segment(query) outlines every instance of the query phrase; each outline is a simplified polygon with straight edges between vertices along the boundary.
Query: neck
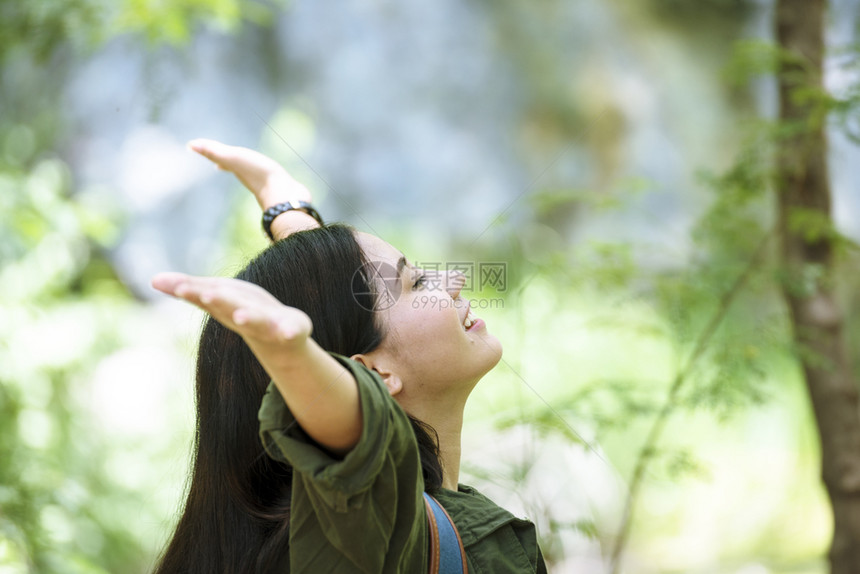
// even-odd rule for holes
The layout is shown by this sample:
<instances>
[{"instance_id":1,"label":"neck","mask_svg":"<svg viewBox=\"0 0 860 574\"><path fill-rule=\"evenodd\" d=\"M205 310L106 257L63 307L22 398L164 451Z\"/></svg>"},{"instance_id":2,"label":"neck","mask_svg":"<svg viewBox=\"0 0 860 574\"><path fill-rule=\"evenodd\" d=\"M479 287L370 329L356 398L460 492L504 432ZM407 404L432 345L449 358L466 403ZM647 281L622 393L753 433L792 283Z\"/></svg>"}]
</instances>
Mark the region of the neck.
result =
<instances>
[{"instance_id":1,"label":"neck","mask_svg":"<svg viewBox=\"0 0 860 574\"><path fill-rule=\"evenodd\" d=\"M462 411L461 409L457 421L451 421L450 424L440 424L434 425L439 438L439 449L443 472L443 488L456 491L458 486L459 478L461 451Z\"/></svg>"},{"instance_id":2,"label":"neck","mask_svg":"<svg viewBox=\"0 0 860 574\"><path fill-rule=\"evenodd\" d=\"M409 404L400 397L401 406L414 417L433 427L438 437L439 454L443 472L443 480L442 487L451 490L457 490L460 468L461 446L461 437L465 400L446 404L439 402L423 402L416 404ZM428 408L428 404L433 405Z\"/></svg>"}]
</instances>

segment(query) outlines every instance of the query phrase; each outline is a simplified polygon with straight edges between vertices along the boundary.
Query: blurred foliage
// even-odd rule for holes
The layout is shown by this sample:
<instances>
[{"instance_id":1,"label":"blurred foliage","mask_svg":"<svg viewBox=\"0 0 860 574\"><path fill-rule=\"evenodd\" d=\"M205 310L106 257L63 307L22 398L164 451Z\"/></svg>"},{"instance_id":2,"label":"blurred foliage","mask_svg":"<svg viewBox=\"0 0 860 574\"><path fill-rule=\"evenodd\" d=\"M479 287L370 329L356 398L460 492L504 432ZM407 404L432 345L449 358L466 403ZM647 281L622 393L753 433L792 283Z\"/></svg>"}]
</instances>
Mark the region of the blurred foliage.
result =
<instances>
[{"instance_id":1,"label":"blurred foliage","mask_svg":"<svg viewBox=\"0 0 860 574\"><path fill-rule=\"evenodd\" d=\"M116 336L114 321L131 302L102 251L117 234L117 222L107 210L87 203L86 197L71 199L69 170L62 160L43 154L41 160L15 167L4 163L0 174L0 400L0 565L41 572L90 572L135 571L128 566L140 563L142 552L136 533L118 521L114 505L122 505L133 494L114 484L107 487L103 470L105 437L88 423L87 409L81 402L82 385L99 359L118 348L122 339Z\"/></svg>"},{"instance_id":2,"label":"blurred foliage","mask_svg":"<svg viewBox=\"0 0 860 574\"><path fill-rule=\"evenodd\" d=\"M56 56L57 47L63 45L77 49L92 49L117 36L124 34L140 34L153 44L181 44L187 42L200 27L207 26L227 31L233 30L244 20L259 24L267 24L272 20L274 6L283 4L279 1L237 0L125 0L116 3L109 0L50 0L35 2L22 2L14 0L1 0L0 8L0 62L11 52L25 51L40 63Z\"/></svg>"},{"instance_id":3,"label":"blurred foliage","mask_svg":"<svg viewBox=\"0 0 860 574\"><path fill-rule=\"evenodd\" d=\"M634 441L647 463L649 480L679 480L685 476L708 478L707 466L698 458L698 445L681 437L645 436L646 423L657 418L687 418L704 412L723 422L735 420L751 406L760 406L785 392L780 386L784 365L794 360L789 324L778 287L783 278L777 265L773 205L773 160L776 141L810 127L808 122L793 125L740 116L736 155L727 169L700 172L699 182L710 192L709 205L692 228L686 256L670 265L647 264L656 259L648 246L628 241L591 241L573 245L546 245L550 252L534 258L528 242L540 225L534 222L501 221L520 242L513 245L508 256L531 271L521 273L519 286L524 289L539 276L564 285L580 297L591 291L603 310L587 323L590 333L610 329L631 338L655 340L670 348L676 358L674 370L663 382L650 379L654 370L646 368L628 378L596 378L573 385L547 402L498 417L495 424L504 430L525 423L533 425L541 436L554 434L590 450L607 436L618 435ZM581 219L607 218L628 208L631 198L607 189L567 189L547 186L526 196L538 219L553 212L578 210ZM722 23L737 33L752 7L749 2L653 2L643 3L663 24L674 22L689 35L713 24L703 13L723 15ZM751 80L772 75L790 58L771 44L759 41L737 41L723 73L728 90L749 88ZM820 104L820 113L812 122L830 121L850 137L856 136L860 83L854 82L833 94L801 89L797 96ZM857 263L853 244L818 214L796 211L789 220L809 237L828 237L844 249L842 278L856 284ZM551 97L540 98L541 89L563 99L564 89L546 80L528 83L537 95L536 105L549 123L578 139L583 126L574 121L577 98L556 107ZM511 8L505 36L528 33ZM848 49L841 68L850 73L857 70L856 48ZM538 13L550 18L559 5L543 2ZM555 531L546 534L546 548L556 548ZM544 47L556 40L552 34L534 40ZM523 65L540 75L540 61ZM598 440L584 440L582 429L589 429ZM602 530L602 537L610 544L614 532ZM539 49L520 58L540 57ZM559 366L554 373L571 372ZM554 363L567 364L561 356ZM528 345L524 335L519 346Z\"/></svg>"},{"instance_id":4,"label":"blurred foliage","mask_svg":"<svg viewBox=\"0 0 860 574\"><path fill-rule=\"evenodd\" d=\"M66 159L57 151L66 137L64 112L57 99L77 60L111 39L127 33L144 38L151 45L185 43L201 25L233 30L243 19L262 23L272 16L269 4L239 0L124 1L84 0L27 2L0 0L0 63L4 80L0 84L0 337L0 569L4 572L144 572L152 554L149 525L164 518L140 516L152 495L117 477L117 461L127 456L104 431L94 411L92 381L99 363L127 345L138 305L115 273L108 252L123 230L119 208L105 203L104 194L92 194L78 188ZM147 446L124 444L145 457ZM126 474L136 467L128 463Z\"/></svg>"},{"instance_id":5,"label":"blurred foliage","mask_svg":"<svg viewBox=\"0 0 860 574\"><path fill-rule=\"evenodd\" d=\"M684 34L706 34L714 40L723 35L722 42L730 42L735 40L743 25L754 12L757 4L750 0L646 0L641 3L640 9L647 11L654 20L675 28L677 32Z\"/></svg>"},{"instance_id":6,"label":"blurred foliage","mask_svg":"<svg viewBox=\"0 0 860 574\"><path fill-rule=\"evenodd\" d=\"M590 323L591 328L617 328L643 336L664 338L676 348L678 356L691 352L710 317L717 311L720 298L730 291L759 245L773 230L775 218L771 196L772 191L774 142L786 135L785 126L753 118L747 122L734 162L721 172L700 171L700 182L711 191L711 202L691 230L692 247L686 259L669 268L644 267L637 262L648 254L632 242L592 242L567 250L574 272L566 276L580 287L593 289L606 296L644 303L656 311L660 323L631 321L621 310ZM722 418L737 412L740 406L761 403L768 396L760 384L773 361L789 350L788 326L777 287L781 276L776 266L774 240L740 290L734 295L708 348L706 364L697 369L688 394L678 406L713 409ZM654 413L634 397L641 384L629 381L597 381L571 394L567 402L572 412L596 414L604 411L589 404L590 396L607 393L617 395L618 410L612 418L602 414L595 419L599 428L623 425L635 417ZM764 42L737 42L735 56L727 66L725 77L732 82L746 82L758 75L775 72L780 60L779 51ZM602 212L625 208L626 202L616 195L578 190L544 190L529 197L537 214L571 201L588 208L590 216L599 217ZM811 238L825 236L852 249L854 245L818 214L798 211L791 215L791 224ZM860 84L853 84L832 108L841 111L842 124L860 110L855 94ZM542 412L536 420L558 422L558 418ZM851 276L852 260L844 273ZM568 433L559 423L558 432Z\"/></svg>"},{"instance_id":7,"label":"blurred foliage","mask_svg":"<svg viewBox=\"0 0 860 574\"><path fill-rule=\"evenodd\" d=\"M860 146L860 84L853 82L845 86L841 86L835 90L831 102L831 114L835 123L849 139ZM844 75L849 77L854 76L860 71L860 44L855 44L837 52L834 55L838 62L836 68L840 75Z\"/></svg>"},{"instance_id":8,"label":"blurred foliage","mask_svg":"<svg viewBox=\"0 0 860 574\"><path fill-rule=\"evenodd\" d=\"M550 267L538 269L537 274L569 280L579 291L592 290L599 299L616 302L589 324L590 329L613 329L638 338L656 339L672 348L677 361L673 374L661 383L645 379L649 371L629 379L593 379L528 412L497 420L499 426L506 429L526 419L543 433L554 433L590 449L594 447L573 428L593 428L596 436L629 433L630 426L642 430L644 421L657 421L650 435L640 434L638 463L643 465L650 480L678 480L688 475L706 479L709 473L697 454L697 446L678 437L663 439L664 420L707 412L722 422L733 420L749 407L763 405L783 390L774 386L786 362L793 362L797 350L791 347L791 328L778 286L785 279L778 266L773 192L775 143L827 119L851 138L860 110L857 80L835 94L800 89L797 96L820 104L820 113L802 124L788 124L746 117L734 161L722 171L701 171L700 183L711 192L710 204L692 227L687 258L668 266L642 264L650 258L646 247L632 242L593 242L563 249L569 272ZM756 77L775 73L787 57L765 42L740 41L723 75L730 84L746 86ZM832 221L818 214L798 209L788 217L793 230L802 232L810 239L825 237L834 242L842 256L841 280L856 286L858 262L855 243L838 232ZM529 197L537 214L574 202L593 218L626 208L627 202L612 194L574 190L544 190ZM739 8L743 2L726 2L727 9ZM845 66L856 70L856 57ZM615 533L603 532L609 542ZM666 1L665 6L686 4Z\"/></svg>"},{"instance_id":9,"label":"blurred foliage","mask_svg":"<svg viewBox=\"0 0 860 574\"><path fill-rule=\"evenodd\" d=\"M206 25L230 32L246 21L265 24L273 18L272 4L248 0L123 0L82 0L31 2L0 0L0 106L0 400L0 567L15 572L137 572L145 569L153 550L139 530L139 508L147 506L147 487L124 484L106 471L117 453L93 418L86 387L97 365L128 342L125 323L139 306L113 271L108 253L123 231L119 212L80 189L61 150L71 146L57 97L80 56L123 34L146 46L181 46ZM624 181L621 192L598 179L594 189L566 188L552 182L526 196L532 212L506 211L496 223L507 231L502 239L473 256L481 261L508 261L510 296L519 313L506 339L522 343L506 355L518 373L525 373L530 343L537 347L536 376L557 380L547 403L520 401L493 419L502 429L530 424L540 438L556 436L599 453L598 445L620 436L626 450L612 459L625 473L643 439L645 424L665 410L681 418L702 413L727 422L782 391L778 366L789 354L786 318L775 287L779 274L769 250L735 293L733 288L774 221L770 196L772 141L786 132L783 127L751 120L734 162L725 169L703 172L699 180L709 192L709 203L671 264L656 264L667 247L601 239L570 244L558 222L575 213L611 218L660 187L647 179ZM606 170L615 169L614 154L625 134L624 118L611 99L556 73L558 57L574 43L556 17L564 2L546 0L532 4L501 2L489 8L500 49L518 69L526 105L519 138L526 160L541 166L573 142L586 148ZM750 12L750 2L739 0L648 0L631 9L669 27L686 42L703 33L720 47L733 41ZM659 444L643 445L653 467L648 479L675 481L709 476L709 465L699 459L693 438L682 432ZM612 353L588 351L617 370L566 368L576 328L559 315L581 301L588 338L614 334ZM735 87L776 69L781 55L765 43L740 41L725 76ZM607 519L557 520L549 505L533 514L546 517L543 546L551 561L563 557L562 533L570 530L608 542ZM860 88L855 84L834 95L806 94L825 103L838 127L857 139ZM257 206L245 195L228 227L234 253L250 254L263 244L259 234L248 235L240 220L256 221ZM801 211L792 220L808 234L835 237L836 229ZM720 319L699 360L686 372L683 367L715 316ZM509 473L512 489L530 477L532 468L526 460ZM845 239L846 282L856 275L856 249ZM684 383L667 404L667 392L680 375ZM846 50L845 69L856 70L859 60ZM300 128L306 119L290 117L283 121Z\"/></svg>"}]
</instances>

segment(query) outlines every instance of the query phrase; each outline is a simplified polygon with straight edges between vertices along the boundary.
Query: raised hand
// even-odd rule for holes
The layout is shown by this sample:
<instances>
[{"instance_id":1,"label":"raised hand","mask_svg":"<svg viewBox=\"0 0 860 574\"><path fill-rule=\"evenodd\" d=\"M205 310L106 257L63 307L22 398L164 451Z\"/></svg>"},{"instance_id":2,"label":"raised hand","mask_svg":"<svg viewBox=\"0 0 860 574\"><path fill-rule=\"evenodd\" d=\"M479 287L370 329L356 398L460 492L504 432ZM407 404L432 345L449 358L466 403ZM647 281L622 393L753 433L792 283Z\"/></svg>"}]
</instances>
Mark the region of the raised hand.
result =
<instances>
[{"instance_id":1,"label":"raised hand","mask_svg":"<svg viewBox=\"0 0 860 574\"><path fill-rule=\"evenodd\" d=\"M355 380L347 370L311 338L312 323L307 314L298 309L282 304L269 293L255 284L230 278L197 277L173 272L157 274L152 281L153 288L189 302L208 312L212 317L241 336L270 376L301 427L320 444L337 454L345 454L358 442L362 428L358 391Z\"/></svg>"},{"instance_id":2,"label":"raised hand","mask_svg":"<svg viewBox=\"0 0 860 574\"><path fill-rule=\"evenodd\" d=\"M292 199L311 202L311 195L308 189L296 180L278 163L265 155L245 147L227 145L217 141L208 139L195 139L188 142L188 147L213 162L220 169L233 173L248 190L252 192L261 208L265 209L272 206Z\"/></svg>"},{"instance_id":3,"label":"raised hand","mask_svg":"<svg viewBox=\"0 0 860 574\"><path fill-rule=\"evenodd\" d=\"M156 275L152 281L153 288L191 303L204 310L226 327L238 333L253 348L261 345L302 343L309 337L312 331L312 323L307 314L298 309L284 305L269 293L257 285L239 279L211 277L198 277L171 272Z\"/></svg>"},{"instance_id":4,"label":"raised hand","mask_svg":"<svg viewBox=\"0 0 860 574\"><path fill-rule=\"evenodd\" d=\"M254 196L262 210L278 204L295 200L311 202L311 195L308 189L289 175L285 169L269 157L248 148L227 145L214 140L196 139L189 142L188 147L213 162L220 169L233 173ZM271 227L272 234L275 239L282 239L294 232L319 227L319 223L311 215L299 210L292 210L277 216Z\"/></svg>"}]
</instances>

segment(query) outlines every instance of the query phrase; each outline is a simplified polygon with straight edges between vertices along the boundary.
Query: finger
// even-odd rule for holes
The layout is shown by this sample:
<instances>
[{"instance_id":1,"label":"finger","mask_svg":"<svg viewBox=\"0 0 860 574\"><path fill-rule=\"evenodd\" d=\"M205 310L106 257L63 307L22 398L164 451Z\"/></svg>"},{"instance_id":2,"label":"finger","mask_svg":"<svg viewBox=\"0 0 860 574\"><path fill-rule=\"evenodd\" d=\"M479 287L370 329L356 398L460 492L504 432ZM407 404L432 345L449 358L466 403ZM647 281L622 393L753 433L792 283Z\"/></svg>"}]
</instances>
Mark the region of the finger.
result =
<instances>
[{"instance_id":1,"label":"finger","mask_svg":"<svg viewBox=\"0 0 860 574\"><path fill-rule=\"evenodd\" d=\"M229 159L230 154L233 147L214 140L200 138L189 141L187 145L188 149L197 153L218 164L221 169L225 169L220 164Z\"/></svg>"},{"instance_id":2,"label":"finger","mask_svg":"<svg viewBox=\"0 0 860 574\"><path fill-rule=\"evenodd\" d=\"M197 277L175 272L157 274L152 280L152 286L158 290L170 295L187 301L198 306L205 308L214 298L214 294L225 278Z\"/></svg>"},{"instance_id":3,"label":"finger","mask_svg":"<svg viewBox=\"0 0 860 574\"><path fill-rule=\"evenodd\" d=\"M201 292L199 298L199 306L217 320L227 327L237 332L244 337L269 341L283 339L279 332L278 325L274 317L282 313L283 307L261 304L247 294L233 290L230 285L221 285ZM289 332L298 332L296 328Z\"/></svg>"},{"instance_id":4,"label":"finger","mask_svg":"<svg viewBox=\"0 0 860 574\"><path fill-rule=\"evenodd\" d=\"M214 277L199 277L173 272L157 274L152 280L153 287L165 293L181 299L198 307L228 328L237 332L244 337L264 341L289 341L310 333L311 327L305 314L298 310L283 306L269 294L254 285L233 279Z\"/></svg>"},{"instance_id":5,"label":"finger","mask_svg":"<svg viewBox=\"0 0 860 574\"><path fill-rule=\"evenodd\" d=\"M169 295L175 295L175 289L182 283L187 280L190 276L182 273L174 272L162 272L154 276L151 280L151 286L157 290Z\"/></svg>"},{"instance_id":6,"label":"finger","mask_svg":"<svg viewBox=\"0 0 860 574\"><path fill-rule=\"evenodd\" d=\"M176 295L199 306L221 321L225 320L232 321L232 315L238 309L254 309L261 306L269 307L273 304L280 305L275 298L255 285L234 279L211 277L190 277L175 289ZM256 319L256 315L251 318Z\"/></svg>"},{"instance_id":7,"label":"finger","mask_svg":"<svg viewBox=\"0 0 860 574\"><path fill-rule=\"evenodd\" d=\"M196 138L188 141L186 145L189 149L198 153L207 153L209 150L218 145L226 145L216 140L204 138Z\"/></svg>"}]
</instances>

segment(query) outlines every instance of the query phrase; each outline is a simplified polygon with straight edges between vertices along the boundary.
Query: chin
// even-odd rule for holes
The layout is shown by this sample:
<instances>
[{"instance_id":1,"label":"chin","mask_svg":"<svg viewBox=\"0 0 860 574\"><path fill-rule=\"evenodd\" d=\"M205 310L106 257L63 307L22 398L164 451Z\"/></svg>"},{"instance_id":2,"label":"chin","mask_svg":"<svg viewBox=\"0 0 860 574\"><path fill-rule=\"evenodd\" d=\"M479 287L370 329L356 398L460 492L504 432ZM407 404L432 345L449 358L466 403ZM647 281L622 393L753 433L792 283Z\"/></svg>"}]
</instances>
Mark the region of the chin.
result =
<instances>
[{"instance_id":1,"label":"chin","mask_svg":"<svg viewBox=\"0 0 860 574\"><path fill-rule=\"evenodd\" d=\"M488 348L487 351L487 357L486 368L483 374L485 374L494 368L501 360L503 352L502 344L496 337L490 336L486 342Z\"/></svg>"}]
</instances>

